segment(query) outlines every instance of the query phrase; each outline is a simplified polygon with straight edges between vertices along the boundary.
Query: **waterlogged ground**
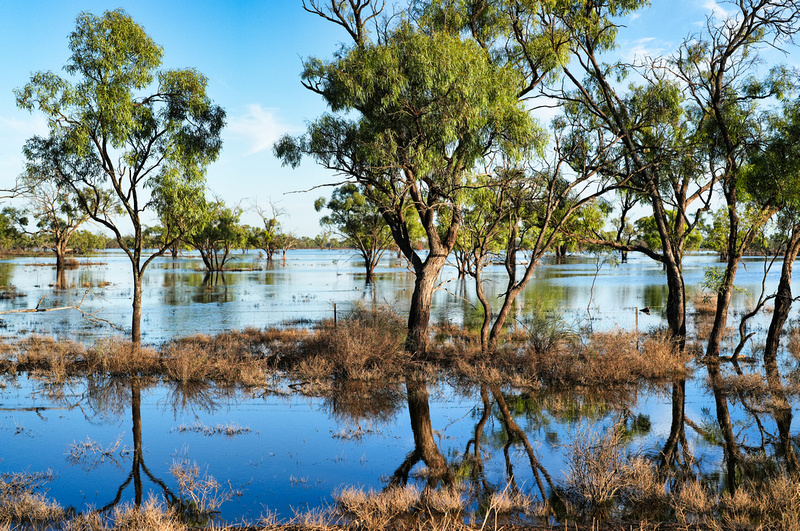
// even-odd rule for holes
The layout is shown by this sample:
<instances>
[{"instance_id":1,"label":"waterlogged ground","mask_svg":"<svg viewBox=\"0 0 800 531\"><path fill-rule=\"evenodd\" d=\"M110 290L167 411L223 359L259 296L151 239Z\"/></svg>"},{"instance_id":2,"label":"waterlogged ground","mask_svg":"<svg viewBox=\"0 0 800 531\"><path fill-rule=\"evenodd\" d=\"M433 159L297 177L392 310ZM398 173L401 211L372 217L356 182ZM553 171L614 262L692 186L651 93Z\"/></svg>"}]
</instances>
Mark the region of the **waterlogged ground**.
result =
<instances>
[{"instance_id":1,"label":"waterlogged ground","mask_svg":"<svg viewBox=\"0 0 800 531\"><path fill-rule=\"evenodd\" d=\"M255 252L239 256L230 266L254 271L235 271L207 279L198 257L160 258L151 265L144 276L142 329L144 343L158 344L174 336L296 323L305 324L334 316L334 307L342 313L357 304L386 303L402 313L408 307L414 279L403 260L387 254L376 271L375 287L365 287L361 262L352 251L295 250L288 253L286 261L277 261L267 267ZM517 305L517 318L524 322L533 309L554 310L570 325L584 325L591 322L595 330L617 327L633 330L638 322L641 331L665 325L661 312L666 302L665 276L660 265L646 258L632 255L628 263L614 265L607 255L597 256L568 257L562 264L543 261ZM51 258L22 257L0 261L0 288L25 295L0 300L0 311L80 305L84 311L129 331L132 291L128 258L121 251L110 251L80 259L90 263L65 272L69 289L54 291L55 273ZM12 336L35 333L88 341L104 335L123 333L101 322L89 321L77 311L1 314L0 331ZM434 302L434 320L459 324L479 319L472 284L458 279L454 269L445 269ZM733 307L742 309L748 300L760 293L764 261L753 257L739 269ZM684 271L689 298L699 290L705 268L719 266L712 254L688 256ZM505 291L499 265L487 270L489 298ZM777 285L778 264L766 285L770 291ZM653 311L648 316L635 311L647 306Z\"/></svg>"},{"instance_id":2,"label":"waterlogged ground","mask_svg":"<svg viewBox=\"0 0 800 531\"><path fill-rule=\"evenodd\" d=\"M139 487L146 497L152 492L160 496L181 494L170 468L184 460L200 464L201 476L211 475L221 483L219 493L235 494L221 508L221 518L228 522L257 521L270 510L281 519L290 519L296 511L332 503L331 494L349 486L381 490L415 446L403 384L385 389L380 408L369 412L348 410L347 400L302 397L285 387L286 396L255 396L250 392L217 392L211 389L184 391L161 385L136 387L124 381L89 389L84 381L57 388L21 378L6 383L0 395L0 439L3 448L0 469L4 472L53 473L46 487L49 496L80 511L134 501ZM557 481L561 480L573 437L601 431L622 419L627 422L630 446L645 453L657 453L670 431L669 398L667 392L619 397L620 401L565 394L521 395L510 392L504 395L518 424L526 431L543 467ZM430 420L440 452L469 480L472 468L460 467L484 408L478 389L457 389L441 384L429 386ZM484 479L501 492L505 488L509 463L523 492L538 496L535 480L522 445L511 446L507 462L504 447L507 437L495 402L479 443L485 469L473 479ZM720 466L721 451L694 435L690 442L711 472ZM690 389L686 414L700 423L710 422L702 390ZM140 407L133 406L136 392L140 395ZM138 441L143 449L138 459L135 450ZM133 428L140 415L140 434Z\"/></svg>"},{"instance_id":3,"label":"waterlogged ground","mask_svg":"<svg viewBox=\"0 0 800 531\"><path fill-rule=\"evenodd\" d=\"M507 388L494 390L429 381L412 400L403 381L378 387L315 391L302 382L273 381L258 389L181 388L152 381L81 380L55 385L19 376L0 380L0 473L47 474L47 496L79 511L110 506L150 495L180 496L180 489L171 468L180 463L198 463L202 477L213 476L221 484L216 493L233 495L220 508L224 522L256 521L270 512L287 521L295 512L330 504L334 493L348 486L381 490L415 450L415 435L426 423L433 431L433 441L459 477L504 489L511 472L520 490L539 497L529 458L519 440L509 444L496 390L524 431L542 466L557 484L563 480L574 439L604 433L613 423L624 422L629 450L656 456L671 432L671 386L621 390L544 390L535 394ZM365 288L359 261L350 253L338 251L291 251L286 262L264 268L255 255L246 255L237 265L263 269L228 273L224 278L205 283L198 259L160 259L147 271L144 293L144 342L156 344L175 336L261 326L306 325L357 305L381 302L404 311L414 282L403 261L387 257L380 266L375 288ZM648 329L664 325L660 311L667 296L660 267L640 257L614 267L588 256L542 265L516 310L520 322L535 308L557 311L567 323L606 330L618 327ZM0 286L26 295L0 301L0 310L77 305L83 298L82 310L123 328L129 327L131 293L126 258L116 251L88 258L94 263L66 272L71 288L57 291L51 287L55 274L51 267L31 264L42 259L18 258L0 263ZM698 369L696 378L686 384L687 439L701 470L711 482L721 482L723 453L715 425L714 398L705 387L705 371ZM3 314L2 332L9 337L35 333L88 341L119 332L105 323L89 321L75 311ZM462 323L476 319L471 288L447 273L435 300L434 320ZM741 310L761 288L761 262L754 259L739 271L734 309ZM739 403L731 402L733 422L742 443L756 447L764 433ZM715 265L711 255L689 257L685 270L687 285L697 291L705 267ZM475 427L481 424L482 469L464 457L475 451ZM419 463L412 470L412 480L422 474ZM773 432L768 417L758 420ZM491 290L503 291L499 278ZM649 306L650 315L635 311Z\"/></svg>"}]
</instances>

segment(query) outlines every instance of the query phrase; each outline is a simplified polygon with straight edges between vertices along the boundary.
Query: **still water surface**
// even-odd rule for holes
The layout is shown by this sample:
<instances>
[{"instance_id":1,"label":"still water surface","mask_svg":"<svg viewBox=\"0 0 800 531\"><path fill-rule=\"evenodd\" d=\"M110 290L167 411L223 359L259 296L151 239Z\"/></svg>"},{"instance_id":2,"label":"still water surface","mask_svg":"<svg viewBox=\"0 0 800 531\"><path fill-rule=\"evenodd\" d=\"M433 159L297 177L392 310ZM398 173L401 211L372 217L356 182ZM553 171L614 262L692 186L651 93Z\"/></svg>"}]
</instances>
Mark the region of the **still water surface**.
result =
<instances>
[{"instance_id":1,"label":"still water surface","mask_svg":"<svg viewBox=\"0 0 800 531\"><path fill-rule=\"evenodd\" d=\"M223 521L254 521L270 510L284 520L292 517L294 511L331 503L331 494L345 486L381 489L416 446L403 382L380 389L344 389L340 395L321 398L303 396L286 381L276 381L259 390L185 389L153 382L74 381L59 387L21 377L0 381L0 472L53 472L47 495L79 511L148 496L178 493L170 465L187 458L238 494L221 507ZM198 258L161 259L150 267L144 280L143 342L157 344L176 336L264 326L306 325L358 304L384 303L405 311L414 282L403 261L387 256L377 271L375 287L365 287L361 264L352 253L340 251L291 251L287 260L264 268L255 255L244 255L238 265L263 269L228 273L224 279L205 281ZM646 259L632 256L629 263L599 268L595 257L571 258L561 264L543 263L516 308L521 322L534 306L557 311L572 325L591 323L595 329L634 328L645 330L665 325L660 312L667 298L661 267ZM523 396L516 390L504 389L504 396L549 474L558 482L566 466L564 456L577 432L603 429L616 421L650 420L630 432L630 450L655 454L669 434L671 418L670 388L633 390L611 399L566 392ZM0 287L14 286L27 296L1 301L0 310L34 307L43 296L42 308L76 304L85 296L82 308L124 328L129 327L131 287L126 256L112 251L89 258L94 263L67 272L70 289L54 291L54 268L32 264L28 257L0 262ZM428 386L429 420L439 450L453 466L462 461L485 407L478 388L459 388L440 382ZM511 465L518 485L536 496L535 481L522 447L514 444L504 453L507 436L493 401L483 434L484 478L502 491ZM7 337L35 333L88 341L119 332L104 324L87 321L75 311L5 314L0 325ZM477 319L472 289L446 270L434 303L434 320L462 323ZM713 422L713 399L703 385L704 371L698 371L698 379L687 384L686 416L701 426ZM734 307L741 310L761 288L761 262L752 258L738 274ZM689 443L709 474L717 474L723 451L688 428ZM689 256L685 269L689 290L697 290L705 267L715 265L713 255ZM741 407L733 406L734 419L745 438L756 432ZM112 452L85 452L77 459L69 454L89 440ZM373 408L354 407L355 397L371 403ZM499 275L490 289L503 291ZM649 316L635 310L647 305L652 311ZM769 277L768 290L778 279Z\"/></svg>"}]
</instances>

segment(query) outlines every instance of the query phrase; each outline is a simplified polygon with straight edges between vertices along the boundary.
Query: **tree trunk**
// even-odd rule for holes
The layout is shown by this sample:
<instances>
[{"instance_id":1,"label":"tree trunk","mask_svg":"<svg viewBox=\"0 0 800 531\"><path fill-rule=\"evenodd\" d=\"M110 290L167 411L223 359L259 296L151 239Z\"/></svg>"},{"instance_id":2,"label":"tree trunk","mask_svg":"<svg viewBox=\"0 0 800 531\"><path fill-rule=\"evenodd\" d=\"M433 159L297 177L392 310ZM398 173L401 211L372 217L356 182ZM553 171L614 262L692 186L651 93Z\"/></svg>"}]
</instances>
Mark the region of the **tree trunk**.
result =
<instances>
[{"instance_id":1,"label":"tree trunk","mask_svg":"<svg viewBox=\"0 0 800 531\"><path fill-rule=\"evenodd\" d=\"M666 310L666 315L670 336L677 344L679 351L682 353L685 347L686 335L685 310L685 286L680 264L676 263L669 263L665 260L664 264L666 272L668 289L668 294Z\"/></svg>"},{"instance_id":2,"label":"tree trunk","mask_svg":"<svg viewBox=\"0 0 800 531\"><path fill-rule=\"evenodd\" d=\"M727 315L731 299L734 286L734 281L739 259L738 257L734 257L729 260L725 273L725 279L717 297L717 306L713 326L709 338L706 353L707 358L715 358L719 356L723 337L727 321Z\"/></svg>"},{"instance_id":3,"label":"tree trunk","mask_svg":"<svg viewBox=\"0 0 800 531\"><path fill-rule=\"evenodd\" d=\"M56 289L62 289L66 287L65 272L66 266L65 262L66 246L66 242L59 242L61 241L55 243L54 249L56 256L56 283L55 285Z\"/></svg>"},{"instance_id":4,"label":"tree trunk","mask_svg":"<svg viewBox=\"0 0 800 531\"><path fill-rule=\"evenodd\" d=\"M661 468L669 468L676 462L678 455L678 448L680 444L685 444L685 386L686 380L682 379L673 383L672 398L672 418L669 436L662 451L662 459L660 465Z\"/></svg>"},{"instance_id":5,"label":"tree trunk","mask_svg":"<svg viewBox=\"0 0 800 531\"><path fill-rule=\"evenodd\" d=\"M131 389L132 403L131 407L132 415L134 453L133 458L132 477L133 475L135 494L135 506L140 507L143 500L143 490L141 474L143 463L142 434L141 411L141 400L140 387L138 381L134 378L131 382Z\"/></svg>"},{"instance_id":6,"label":"tree trunk","mask_svg":"<svg viewBox=\"0 0 800 531\"><path fill-rule=\"evenodd\" d=\"M134 287L132 307L131 339L134 348L138 350L141 345L141 324L142 302L142 276L135 265L133 279Z\"/></svg>"},{"instance_id":7,"label":"tree trunk","mask_svg":"<svg viewBox=\"0 0 800 531\"><path fill-rule=\"evenodd\" d=\"M741 460L741 454L735 440L735 436L728 406L727 397L722 380L719 365L719 358L707 358L707 364L709 379L712 388L715 401L716 411L718 423L724 439L725 447L725 454L727 473L727 487L730 492L734 493L736 489L736 466Z\"/></svg>"},{"instance_id":8,"label":"tree trunk","mask_svg":"<svg viewBox=\"0 0 800 531\"><path fill-rule=\"evenodd\" d=\"M428 390L424 377L407 377L406 382L408 406L412 430L414 436L415 448L410 457L423 460L429 470L428 487L434 487L439 483L450 485L453 481L453 477L447 466L446 460L439 450L435 442L430 415ZM405 471L406 477L411 468L406 465L400 467ZM406 463L413 465L412 461L407 458Z\"/></svg>"},{"instance_id":9,"label":"tree trunk","mask_svg":"<svg viewBox=\"0 0 800 531\"><path fill-rule=\"evenodd\" d=\"M408 319L408 333L406 341L406 350L418 359L424 359L427 353L429 342L429 325L433 294L438 276L446 261L446 256L429 256L416 272L414 291L412 295Z\"/></svg>"},{"instance_id":10,"label":"tree trunk","mask_svg":"<svg viewBox=\"0 0 800 531\"><path fill-rule=\"evenodd\" d=\"M362 256L365 261L365 267L366 277L365 284L369 285L373 284L374 278L374 269L376 268L378 261L371 253L366 252L362 252Z\"/></svg>"},{"instance_id":11,"label":"tree trunk","mask_svg":"<svg viewBox=\"0 0 800 531\"><path fill-rule=\"evenodd\" d=\"M499 386L492 384L491 391L500 410L502 417L509 439L509 444L515 436L523 445L529 460L530 465L543 500L545 503L549 499L548 492L542 480L542 475L547 483L551 493L555 496L556 494L551 477L538 460L526 434L515 421L505 401Z\"/></svg>"},{"instance_id":12,"label":"tree trunk","mask_svg":"<svg viewBox=\"0 0 800 531\"><path fill-rule=\"evenodd\" d=\"M777 356L780 345L780 338L792 306L791 276L794 262L800 250L800 225L795 225L785 252L779 284L775 299L773 314L768 331L764 353L764 363L768 385L772 398L775 419L779 434L781 448L788 468L793 473L800 473L800 464L795 453L791 437L792 407L787 398L783 388L777 361Z\"/></svg>"}]
</instances>

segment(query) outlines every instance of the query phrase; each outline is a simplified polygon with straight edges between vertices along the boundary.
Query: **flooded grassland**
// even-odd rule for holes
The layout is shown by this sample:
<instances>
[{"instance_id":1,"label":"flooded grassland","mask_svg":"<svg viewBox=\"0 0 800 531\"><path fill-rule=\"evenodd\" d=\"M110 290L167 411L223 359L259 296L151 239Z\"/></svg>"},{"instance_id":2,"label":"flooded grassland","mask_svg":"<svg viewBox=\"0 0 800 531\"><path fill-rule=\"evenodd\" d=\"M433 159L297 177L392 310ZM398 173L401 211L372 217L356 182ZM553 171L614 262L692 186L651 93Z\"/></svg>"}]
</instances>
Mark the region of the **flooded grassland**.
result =
<instances>
[{"instance_id":1,"label":"flooded grassland","mask_svg":"<svg viewBox=\"0 0 800 531\"><path fill-rule=\"evenodd\" d=\"M748 328L755 332L739 364L724 363L722 384L712 388L692 347L680 358L660 334L666 289L660 267L644 259L598 269L593 256L542 265L516 307L516 318L503 354L488 361L477 356L468 330L480 317L470 285L446 271L434 303L436 357L429 365L409 367L402 351L403 316L414 282L401 260L384 259L373 286L366 286L358 260L342 251L292 251L287 261L264 266L255 256L244 255L239 262L262 269L227 273L223 278L204 278L196 258L160 259L145 276L142 353L131 360L120 330L129 325L131 293L124 256L112 252L90 258L92 263L67 272L68 289L53 290L54 270L20 258L0 262L0 288L10 295L1 301L0 311L80 305L79 310L4 314L0 323L5 340L0 385L0 524L82 522L87 529L126 519L121 508L152 505L185 525L287 522L381 528L392 525L497 526L511 522L552 525L560 521L664 521L679 525L793 524L800 492L785 465L787 459L757 356L767 319L758 316ZM703 341L704 317L699 282L714 257L699 255L687 259L692 344ZM739 275L731 325L761 291L762 263L753 258ZM782 369L787 396L796 412L797 365L787 333ZM727 427L719 418L720 399L731 413ZM778 281L769 276L767 290Z\"/></svg>"}]
</instances>

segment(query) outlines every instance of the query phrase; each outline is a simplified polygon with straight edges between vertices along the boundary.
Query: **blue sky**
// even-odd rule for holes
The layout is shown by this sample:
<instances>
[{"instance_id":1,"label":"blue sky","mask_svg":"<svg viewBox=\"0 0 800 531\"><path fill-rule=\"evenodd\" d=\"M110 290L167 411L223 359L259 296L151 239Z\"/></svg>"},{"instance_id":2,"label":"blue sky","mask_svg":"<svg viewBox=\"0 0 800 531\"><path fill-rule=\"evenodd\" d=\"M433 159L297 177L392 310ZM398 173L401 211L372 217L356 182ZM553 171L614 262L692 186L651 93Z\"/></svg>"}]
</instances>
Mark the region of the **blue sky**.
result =
<instances>
[{"instance_id":1,"label":"blue sky","mask_svg":"<svg viewBox=\"0 0 800 531\"><path fill-rule=\"evenodd\" d=\"M291 193L335 181L334 177L307 159L297 170L282 167L272 154L271 145L282 133L302 134L306 123L326 111L320 98L299 85L302 59L313 55L327 59L348 36L341 29L303 11L300 0L145 0L137 1L5 0L0 25L0 42L3 52L0 82L0 188L9 188L22 168L21 146L30 135L47 133L42 117L16 109L12 90L25 84L36 70L50 70L59 73L69 56L67 37L74 28L76 15L83 10L98 14L122 6L164 50L164 67L194 67L208 77L210 97L225 109L228 116L222 156L208 171L209 194L217 194L230 204L242 203L243 208L272 201L287 213L281 220L287 231L312 236L319 232L318 217L312 206L317 197L330 194L328 187L304 193ZM685 36L698 31L711 11L723 12L726 5L704 0L653 0L653 6L626 18L618 39L620 55L626 58L645 53L657 55L674 51ZM243 221L256 225L260 218L248 212Z\"/></svg>"}]
</instances>

